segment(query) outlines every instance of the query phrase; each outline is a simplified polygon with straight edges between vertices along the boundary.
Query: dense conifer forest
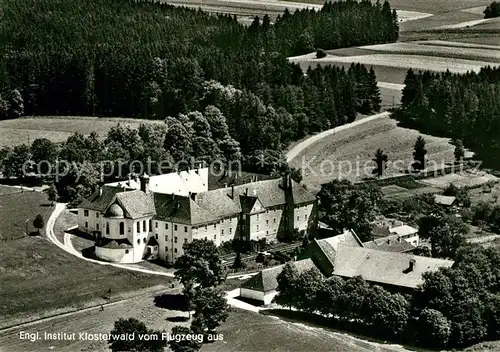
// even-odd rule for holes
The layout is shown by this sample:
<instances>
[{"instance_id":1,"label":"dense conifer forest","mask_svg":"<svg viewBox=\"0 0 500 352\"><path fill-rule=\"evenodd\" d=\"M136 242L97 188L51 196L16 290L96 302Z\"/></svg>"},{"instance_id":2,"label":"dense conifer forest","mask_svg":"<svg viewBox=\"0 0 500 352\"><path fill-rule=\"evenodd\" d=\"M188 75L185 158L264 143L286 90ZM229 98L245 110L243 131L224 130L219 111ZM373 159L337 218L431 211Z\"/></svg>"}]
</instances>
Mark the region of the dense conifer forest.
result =
<instances>
[{"instance_id":1,"label":"dense conifer forest","mask_svg":"<svg viewBox=\"0 0 500 352\"><path fill-rule=\"evenodd\" d=\"M398 119L407 125L417 128L423 132L462 140L466 146L478 153L477 157L487 165L496 168L500 167L500 99L500 68L485 67L479 73L453 74L449 72L439 73L409 71L406 76L401 108L396 115Z\"/></svg>"},{"instance_id":2,"label":"dense conifer forest","mask_svg":"<svg viewBox=\"0 0 500 352\"><path fill-rule=\"evenodd\" d=\"M228 15L215 16L201 11L163 5L150 1L108 0L30 0L26 1L4 0L0 40L6 44L0 69L0 85L2 89L3 117L14 117L21 112L15 108L21 100L25 115L84 115L137 117L157 119L203 109L210 104L215 105L228 115L228 123L234 137L241 142L243 151L254 149L245 139L252 131L273 130L277 133L284 126L286 136L274 138L269 148L305 133L317 131L352 120L357 112L369 113L380 108L374 74L359 65L348 71L332 68L314 70L305 78L299 67L287 62L286 57L311 52L317 48L326 49L395 41L398 36L397 18L386 1L383 5L349 0L327 4L322 11L303 10L292 14L286 12L272 24L268 15L247 27L239 24L235 18ZM229 91L234 88L239 91L238 95L225 98L214 94L214 89ZM269 110L272 106L277 117L268 118ZM301 125L289 127L288 119Z\"/></svg>"}]
</instances>

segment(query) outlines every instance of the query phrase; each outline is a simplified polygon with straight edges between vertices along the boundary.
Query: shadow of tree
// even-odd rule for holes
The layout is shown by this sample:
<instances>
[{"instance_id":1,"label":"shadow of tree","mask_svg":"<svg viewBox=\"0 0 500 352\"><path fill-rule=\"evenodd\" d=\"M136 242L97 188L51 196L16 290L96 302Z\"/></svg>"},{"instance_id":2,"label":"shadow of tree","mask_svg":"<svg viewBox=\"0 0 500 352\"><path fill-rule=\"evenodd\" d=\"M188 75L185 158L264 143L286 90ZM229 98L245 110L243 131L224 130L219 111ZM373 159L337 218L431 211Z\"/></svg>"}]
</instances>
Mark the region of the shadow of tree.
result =
<instances>
[{"instance_id":1,"label":"shadow of tree","mask_svg":"<svg viewBox=\"0 0 500 352\"><path fill-rule=\"evenodd\" d=\"M177 316L173 317L167 317L166 320L172 322L185 322L189 320L189 318L184 316Z\"/></svg>"},{"instance_id":2,"label":"shadow of tree","mask_svg":"<svg viewBox=\"0 0 500 352\"><path fill-rule=\"evenodd\" d=\"M170 294L166 294L158 295L154 299L155 306L161 308L171 310L188 311L188 303L186 297L182 294Z\"/></svg>"}]
</instances>

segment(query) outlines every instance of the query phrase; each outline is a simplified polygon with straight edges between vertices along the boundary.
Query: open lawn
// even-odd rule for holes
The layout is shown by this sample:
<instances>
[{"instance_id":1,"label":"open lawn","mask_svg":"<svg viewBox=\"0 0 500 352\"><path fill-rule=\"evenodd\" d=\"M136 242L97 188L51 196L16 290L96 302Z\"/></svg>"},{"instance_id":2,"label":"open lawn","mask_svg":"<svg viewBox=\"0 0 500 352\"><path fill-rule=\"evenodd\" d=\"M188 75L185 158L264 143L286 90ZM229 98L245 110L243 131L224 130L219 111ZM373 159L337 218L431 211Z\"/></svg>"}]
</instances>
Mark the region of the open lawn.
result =
<instances>
[{"instance_id":1,"label":"open lawn","mask_svg":"<svg viewBox=\"0 0 500 352\"><path fill-rule=\"evenodd\" d=\"M399 10L415 11L426 12L435 14L444 12L455 11L461 9L465 9L473 7L484 6L484 7L490 4L491 0L422 0L418 1L410 0L389 0L392 8ZM299 2L317 4L324 4L326 0L294 0L295 2ZM371 1L375 3L375 0Z\"/></svg>"},{"instance_id":2,"label":"open lawn","mask_svg":"<svg viewBox=\"0 0 500 352\"><path fill-rule=\"evenodd\" d=\"M31 223L35 215L39 213L43 214L46 221L50 214L51 208L44 193L26 192L0 196L0 227L4 240L0 240L0 298L0 326L4 326L16 319L25 319L87 304L93 301L100 303L104 302L103 296L110 287L117 297L120 293L160 284L167 284L170 278L154 276L131 272L108 266L91 264L61 250L43 237L33 236L25 238L25 222L29 217L29 231L35 231Z\"/></svg>"},{"instance_id":3,"label":"open lawn","mask_svg":"<svg viewBox=\"0 0 500 352\"><path fill-rule=\"evenodd\" d=\"M37 138L47 138L55 142L63 142L73 133L78 132L85 135L89 135L93 131L97 132L99 136L104 137L111 128L119 123L125 126L136 128L142 123L163 123L158 121L136 119L116 118L78 117L27 117L17 119L0 121L0 147L5 146L11 146L31 142Z\"/></svg>"},{"instance_id":4,"label":"open lawn","mask_svg":"<svg viewBox=\"0 0 500 352\"><path fill-rule=\"evenodd\" d=\"M429 29L447 25L452 25L464 22L478 20L482 19L483 15L471 13L461 11L457 8L450 11L437 14L433 16L428 17L400 23L400 31L402 32L423 30L427 30Z\"/></svg>"},{"instance_id":5,"label":"open lawn","mask_svg":"<svg viewBox=\"0 0 500 352\"><path fill-rule=\"evenodd\" d=\"M476 44L493 45L500 46L500 35L496 34L497 35L493 34L489 35L483 34L483 35L463 38L459 38L455 39L457 42L472 43Z\"/></svg>"},{"instance_id":6,"label":"open lawn","mask_svg":"<svg viewBox=\"0 0 500 352\"><path fill-rule=\"evenodd\" d=\"M51 204L47 199L46 194L34 191L22 191L18 188L4 186L0 186L0 240L10 240L26 236L26 227L29 233L36 231L33 225L34 218L39 214L43 215L45 222L48 218L52 210ZM9 242L0 242L4 246L8 246ZM40 233L43 234L43 228Z\"/></svg>"},{"instance_id":7,"label":"open lawn","mask_svg":"<svg viewBox=\"0 0 500 352\"><path fill-rule=\"evenodd\" d=\"M44 238L38 237L29 237L21 239L4 242L0 248L0 282L9 284L0 286L0 316L2 320L1 325L7 325L8 320L25 319L52 314L71 308L83 307L88 304L101 304L105 302L104 297L108 289L112 288L112 299L117 299L122 294L142 288L168 283L170 279L166 277L148 275L124 270L108 266L92 264L63 251Z\"/></svg>"},{"instance_id":8,"label":"open lawn","mask_svg":"<svg viewBox=\"0 0 500 352\"><path fill-rule=\"evenodd\" d=\"M472 188L481 186L491 181L496 182L498 181L498 178L494 176L484 172L468 172L464 171L464 172L448 174L443 176L422 180L421 182L432 186L444 189L450 184L453 184L458 187L465 187Z\"/></svg>"},{"instance_id":9,"label":"open lawn","mask_svg":"<svg viewBox=\"0 0 500 352\"><path fill-rule=\"evenodd\" d=\"M382 118L333 134L319 141L306 149L293 160L291 165L302 168L304 177L304 182L313 188L317 188L322 184L340 177L349 179L353 181L360 180L371 175L374 166L371 160L376 149L381 148L388 156L389 162L386 171L386 175L396 175L409 168L413 159L412 153L415 140L421 134L415 130L398 127L396 121L389 118ZM429 160L441 163L452 161L454 148L447 139L424 135Z\"/></svg>"}]
</instances>

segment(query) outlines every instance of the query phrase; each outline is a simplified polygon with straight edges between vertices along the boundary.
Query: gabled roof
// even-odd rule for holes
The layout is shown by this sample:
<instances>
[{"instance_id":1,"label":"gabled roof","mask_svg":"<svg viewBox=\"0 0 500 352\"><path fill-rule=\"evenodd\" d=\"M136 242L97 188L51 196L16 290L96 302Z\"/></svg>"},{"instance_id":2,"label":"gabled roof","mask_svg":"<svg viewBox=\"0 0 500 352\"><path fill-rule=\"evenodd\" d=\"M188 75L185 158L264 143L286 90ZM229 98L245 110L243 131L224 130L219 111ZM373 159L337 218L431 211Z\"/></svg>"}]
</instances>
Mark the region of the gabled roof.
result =
<instances>
[{"instance_id":1,"label":"gabled roof","mask_svg":"<svg viewBox=\"0 0 500 352\"><path fill-rule=\"evenodd\" d=\"M346 230L343 234L318 240L313 238L313 242L309 245L308 254L312 258L322 267L321 269L326 275L330 275L335 261L336 253L339 244L342 244L359 247L363 247L363 244L352 230Z\"/></svg>"},{"instance_id":2,"label":"gabled roof","mask_svg":"<svg viewBox=\"0 0 500 352\"><path fill-rule=\"evenodd\" d=\"M155 219L190 225L197 225L217 220L219 217L209 210L199 205L189 197L174 195L159 194L155 193L154 198L156 209L156 214Z\"/></svg>"},{"instance_id":3,"label":"gabled roof","mask_svg":"<svg viewBox=\"0 0 500 352\"><path fill-rule=\"evenodd\" d=\"M102 187L102 194L99 190L93 193L89 199L85 199L80 203L78 207L80 208L102 212L106 210L114 200L117 193L123 192L123 188L118 187L114 187L106 185Z\"/></svg>"},{"instance_id":4,"label":"gabled roof","mask_svg":"<svg viewBox=\"0 0 500 352\"><path fill-rule=\"evenodd\" d=\"M245 288L258 291L265 292L276 290L278 286L277 277L281 272L284 266L283 264L279 266L270 268L263 270L241 285L242 288ZM315 268L315 266L311 259L305 259L298 261L292 262L297 269L299 273Z\"/></svg>"},{"instance_id":5,"label":"gabled roof","mask_svg":"<svg viewBox=\"0 0 500 352\"><path fill-rule=\"evenodd\" d=\"M155 208L153 200L151 196L139 190L135 190L133 191L129 191L118 193L116 195L116 199L122 206L130 218L135 219L155 215Z\"/></svg>"},{"instance_id":6,"label":"gabled roof","mask_svg":"<svg viewBox=\"0 0 500 352\"><path fill-rule=\"evenodd\" d=\"M366 248L349 246L340 244L337 250L333 274L344 277L352 278L360 275L364 280L377 283L409 288L414 288L423 283L422 274L429 271L433 272L442 267L451 267L455 262L450 260L425 257L402 253L389 252ZM415 260L413 270L409 270L411 260Z\"/></svg>"},{"instance_id":7,"label":"gabled roof","mask_svg":"<svg viewBox=\"0 0 500 352\"><path fill-rule=\"evenodd\" d=\"M373 241L364 242L363 247L367 248L393 252L408 252L416 248L410 243L403 239L400 239L399 235L395 234L381 238L374 239Z\"/></svg>"},{"instance_id":8,"label":"gabled roof","mask_svg":"<svg viewBox=\"0 0 500 352\"><path fill-rule=\"evenodd\" d=\"M394 233L400 236L403 236L410 235L418 233L418 229L415 228L408 225L400 225L402 226L398 226L390 228L389 231L392 233Z\"/></svg>"},{"instance_id":9,"label":"gabled roof","mask_svg":"<svg viewBox=\"0 0 500 352\"><path fill-rule=\"evenodd\" d=\"M435 203L447 206L450 206L455 202L456 198L457 197L451 196L447 196L435 194L434 197Z\"/></svg>"}]
</instances>

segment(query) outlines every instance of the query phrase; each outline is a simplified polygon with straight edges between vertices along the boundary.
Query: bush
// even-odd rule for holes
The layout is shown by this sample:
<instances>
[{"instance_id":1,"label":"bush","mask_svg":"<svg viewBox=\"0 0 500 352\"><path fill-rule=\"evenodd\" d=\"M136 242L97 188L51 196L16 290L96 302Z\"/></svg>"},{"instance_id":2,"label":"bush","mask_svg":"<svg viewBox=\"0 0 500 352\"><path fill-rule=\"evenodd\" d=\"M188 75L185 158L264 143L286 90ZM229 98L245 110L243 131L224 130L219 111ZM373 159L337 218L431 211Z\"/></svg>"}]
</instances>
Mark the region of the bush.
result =
<instances>
[{"instance_id":1,"label":"bush","mask_svg":"<svg viewBox=\"0 0 500 352\"><path fill-rule=\"evenodd\" d=\"M319 48L316 52L316 58L319 59L326 57L327 55L324 50L320 49Z\"/></svg>"},{"instance_id":2,"label":"bush","mask_svg":"<svg viewBox=\"0 0 500 352\"><path fill-rule=\"evenodd\" d=\"M493 1L489 6L487 6L484 12L483 11L485 20L486 19L489 18L499 17L500 15L500 2Z\"/></svg>"}]
</instances>

